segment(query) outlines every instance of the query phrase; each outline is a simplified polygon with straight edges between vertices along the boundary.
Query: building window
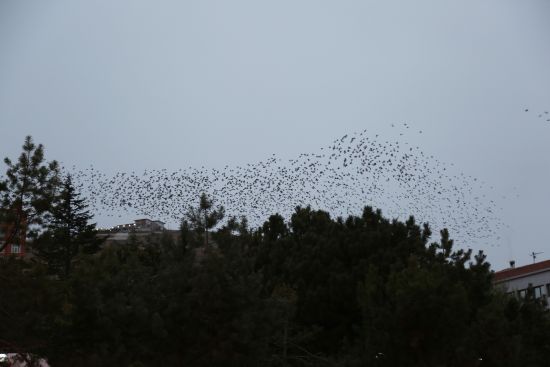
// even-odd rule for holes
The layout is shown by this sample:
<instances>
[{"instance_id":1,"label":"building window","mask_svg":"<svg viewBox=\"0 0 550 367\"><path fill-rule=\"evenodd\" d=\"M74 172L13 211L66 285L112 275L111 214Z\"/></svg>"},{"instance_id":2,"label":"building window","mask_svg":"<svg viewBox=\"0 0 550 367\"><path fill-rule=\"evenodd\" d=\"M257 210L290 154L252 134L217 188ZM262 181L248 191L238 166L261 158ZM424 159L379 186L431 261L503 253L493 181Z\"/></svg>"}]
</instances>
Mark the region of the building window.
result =
<instances>
[{"instance_id":1,"label":"building window","mask_svg":"<svg viewBox=\"0 0 550 367\"><path fill-rule=\"evenodd\" d=\"M538 286L534 288L533 287L534 295L535 299L537 299L541 298L543 294L542 290L542 286Z\"/></svg>"},{"instance_id":2,"label":"building window","mask_svg":"<svg viewBox=\"0 0 550 367\"><path fill-rule=\"evenodd\" d=\"M543 285L535 287L531 287L534 299L538 299L543 297L544 295L543 289ZM524 289L517 292L519 297L519 298L523 299L526 298L529 288L525 289ZM545 286L549 289L550 285L550 284L549 284Z\"/></svg>"},{"instance_id":3,"label":"building window","mask_svg":"<svg viewBox=\"0 0 550 367\"><path fill-rule=\"evenodd\" d=\"M20 254L21 252L21 246L18 244L12 244L11 247L11 253L14 254Z\"/></svg>"}]
</instances>

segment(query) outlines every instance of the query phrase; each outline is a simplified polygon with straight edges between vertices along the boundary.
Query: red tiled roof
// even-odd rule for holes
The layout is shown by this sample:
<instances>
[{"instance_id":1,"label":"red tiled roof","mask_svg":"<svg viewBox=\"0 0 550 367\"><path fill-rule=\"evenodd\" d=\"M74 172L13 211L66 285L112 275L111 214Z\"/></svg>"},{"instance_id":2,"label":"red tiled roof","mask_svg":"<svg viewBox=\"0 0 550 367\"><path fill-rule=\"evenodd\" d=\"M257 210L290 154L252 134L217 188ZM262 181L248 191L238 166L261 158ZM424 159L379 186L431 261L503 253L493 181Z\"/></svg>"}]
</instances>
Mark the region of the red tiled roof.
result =
<instances>
[{"instance_id":1,"label":"red tiled roof","mask_svg":"<svg viewBox=\"0 0 550 367\"><path fill-rule=\"evenodd\" d=\"M509 279L518 277L532 273L534 273L546 270L550 270L550 260L544 261L515 268L510 268L499 271L494 274L494 281L497 282L503 281Z\"/></svg>"}]
</instances>

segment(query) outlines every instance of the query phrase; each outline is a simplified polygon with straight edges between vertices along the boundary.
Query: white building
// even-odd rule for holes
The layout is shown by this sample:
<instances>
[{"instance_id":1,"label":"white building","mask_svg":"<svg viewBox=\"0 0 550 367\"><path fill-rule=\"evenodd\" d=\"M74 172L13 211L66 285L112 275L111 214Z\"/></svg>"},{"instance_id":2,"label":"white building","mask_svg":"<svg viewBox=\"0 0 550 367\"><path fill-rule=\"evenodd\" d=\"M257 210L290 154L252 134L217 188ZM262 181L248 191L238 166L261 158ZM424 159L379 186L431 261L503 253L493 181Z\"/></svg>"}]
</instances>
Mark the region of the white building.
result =
<instances>
[{"instance_id":1,"label":"white building","mask_svg":"<svg viewBox=\"0 0 550 367\"><path fill-rule=\"evenodd\" d=\"M153 220L146 218L142 219L138 219L133 222L135 223L123 224L112 227L111 231L120 232L160 232L165 230L165 223L161 221L157 220Z\"/></svg>"},{"instance_id":2,"label":"white building","mask_svg":"<svg viewBox=\"0 0 550 367\"><path fill-rule=\"evenodd\" d=\"M165 229L164 226L165 223L159 220L151 220L147 218L143 218L145 219L138 219L133 222L135 222L135 226L137 230L154 231L162 231Z\"/></svg>"},{"instance_id":3,"label":"white building","mask_svg":"<svg viewBox=\"0 0 550 367\"><path fill-rule=\"evenodd\" d=\"M550 296L550 260L540 262L520 267L515 267L513 262L511 263L511 267L497 272L494 275L494 284L497 286L501 286L506 292L511 293L520 297L525 297L528 287L532 287L536 298L542 298L546 301Z\"/></svg>"}]
</instances>

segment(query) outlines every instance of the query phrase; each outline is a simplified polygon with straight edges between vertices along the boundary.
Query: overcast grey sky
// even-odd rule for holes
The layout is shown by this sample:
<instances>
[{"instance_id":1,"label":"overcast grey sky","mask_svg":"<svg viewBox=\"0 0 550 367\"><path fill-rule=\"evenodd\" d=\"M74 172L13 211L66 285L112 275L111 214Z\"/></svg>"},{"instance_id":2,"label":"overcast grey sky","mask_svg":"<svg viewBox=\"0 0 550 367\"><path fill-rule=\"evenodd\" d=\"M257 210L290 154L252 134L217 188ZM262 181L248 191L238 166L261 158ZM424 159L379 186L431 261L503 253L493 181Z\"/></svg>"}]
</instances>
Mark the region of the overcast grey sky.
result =
<instances>
[{"instance_id":1,"label":"overcast grey sky","mask_svg":"<svg viewBox=\"0 0 550 367\"><path fill-rule=\"evenodd\" d=\"M503 220L512 226L504 241L511 243L489 252L489 259L498 269L513 257L520 264L528 263L530 251L544 251L543 258L550 258L548 231L550 196L550 123L537 115L550 109L550 0L371 1L241 0L224 1L60 0L0 0L0 156L17 156L25 134L46 145L47 157L82 167L92 164L105 172L196 166L240 165L268 158L273 152L285 159L316 150L346 133L368 129L392 138L390 124L404 121L425 132L414 140L423 150L495 186L495 190L510 197L516 186L520 198L504 200Z\"/></svg>"}]
</instances>

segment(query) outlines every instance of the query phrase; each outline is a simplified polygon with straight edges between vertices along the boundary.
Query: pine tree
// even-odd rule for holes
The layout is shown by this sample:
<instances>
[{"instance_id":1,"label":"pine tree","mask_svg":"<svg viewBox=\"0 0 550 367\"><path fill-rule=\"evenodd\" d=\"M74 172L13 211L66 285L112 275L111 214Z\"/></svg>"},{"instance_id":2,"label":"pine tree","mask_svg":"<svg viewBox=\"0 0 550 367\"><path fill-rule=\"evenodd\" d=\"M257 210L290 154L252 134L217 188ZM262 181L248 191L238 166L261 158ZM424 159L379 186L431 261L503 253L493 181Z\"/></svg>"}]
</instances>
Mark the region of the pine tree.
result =
<instances>
[{"instance_id":1,"label":"pine tree","mask_svg":"<svg viewBox=\"0 0 550 367\"><path fill-rule=\"evenodd\" d=\"M50 210L52 202L59 187L59 168L56 160L45 164L43 144L35 145L31 136L26 136L22 153L15 164L8 158L3 159L7 166L6 179L0 181L0 223L3 223L6 231L4 244L0 244L0 253L9 244L14 243L18 244L21 238L35 237L42 228Z\"/></svg>"},{"instance_id":2,"label":"pine tree","mask_svg":"<svg viewBox=\"0 0 550 367\"><path fill-rule=\"evenodd\" d=\"M201 234L204 233L204 238L205 246L208 246L208 230L213 228L224 218L225 210L223 206L219 206L214 210L213 201L203 192L200 197L199 208L190 207L188 213L187 213L188 224L194 228L196 232ZM185 220L182 224L186 224Z\"/></svg>"},{"instance_id":3,"label":"pine tree","mask_svg":"<svg viewBox=\"0 0 550 367\"><path fill-rule=\"evenodd\" d=\"M45 260L51 270L64 277L68 277L70 275L73 263L79 254L93 254L99 250L102 240L97 238L96 234L95 225L89 223L93 217L87 209L86 200L80 196L72 182L70 175L65 178L63 184L63 188L52 209L52 217L47 230L37 241L35 251L39 257Z\"/></svg>"}]
</instances>

